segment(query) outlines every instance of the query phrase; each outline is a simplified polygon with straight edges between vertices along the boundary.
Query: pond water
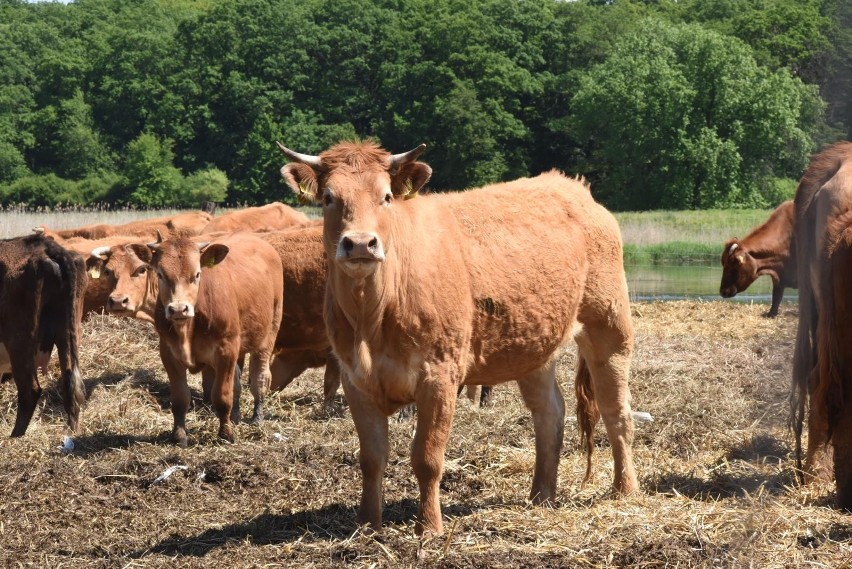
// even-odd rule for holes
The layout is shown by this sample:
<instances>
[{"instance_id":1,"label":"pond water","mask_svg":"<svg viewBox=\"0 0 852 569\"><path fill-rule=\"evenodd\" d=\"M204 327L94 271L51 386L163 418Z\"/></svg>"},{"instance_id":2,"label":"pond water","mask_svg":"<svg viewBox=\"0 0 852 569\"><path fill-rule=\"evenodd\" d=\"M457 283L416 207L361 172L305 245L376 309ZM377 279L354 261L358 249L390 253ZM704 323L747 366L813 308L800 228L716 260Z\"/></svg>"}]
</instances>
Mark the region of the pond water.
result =
<instances>
[{"instance_id":1,"label":"pond water","mask_svg":"<svg viewBox=\"0 0 852 569\"><path fill-rule=\"evenodd\" d=\"M633 266L627 265L626 271L631 301L692 299L699 298L710 300L725 300L718 295L721 277L721 266ZM772 282L769 277L764 276L755 281L746 291L729 300L743 302L758 302L770 304L771 300ZM784 302L797 302L797 291L793 289L785 289Z\"/></svg>"}]
</instances>

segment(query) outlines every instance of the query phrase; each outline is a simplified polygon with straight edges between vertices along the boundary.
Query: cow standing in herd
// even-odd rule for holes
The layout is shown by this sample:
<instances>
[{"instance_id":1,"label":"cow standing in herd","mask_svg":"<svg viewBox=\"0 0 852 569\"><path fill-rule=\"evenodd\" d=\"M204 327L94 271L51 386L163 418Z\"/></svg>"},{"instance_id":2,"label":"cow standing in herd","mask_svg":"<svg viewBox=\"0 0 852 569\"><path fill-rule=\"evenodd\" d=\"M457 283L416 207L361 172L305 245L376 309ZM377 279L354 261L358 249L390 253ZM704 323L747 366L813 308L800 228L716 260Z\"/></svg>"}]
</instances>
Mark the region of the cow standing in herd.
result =
<instances>
[{"instance_id":1,"label":"cow standing in herd","mask_svg":"<svg viewBox=\"0 0 852 569\"><path fill-rule=\"evenodd\" d=\"M84 291L86 284L85 266L82 257L62 248L54 241L41 235L33 235L0 242L0 373L12 373L17 387L18 399L17 414L12 436L22 436L26 431L42 391L37 376L39 368L46 372L53 346L57 347L61 373L60 385L69 427L74 432L78 431L80 409L85 401L85 389L80 375L78 357L80 327Z\"/></svg>"},{"instance_id":2,"label":"cow standing in herd","mask_svg":"<svg viewBox=\"0 0 852 569\"><path fill-rule=\"evenodd\" d=\"M723 270L720 288L720 295L725 298L730 298L747 289L758 277L766 275L771 278L773 285L771 306L766 316L772 318L777 316L785 288L797 288L797 275L795 245L793 239L793 232L795 212L793 200L787 200L775 209L765 223L757 227L741 240L734 238L725 243L721 259Z\"/></svg>"},{"instance_id":3,"label":"cow standing in herd","mask_svg":"<svg viewBox=\"0 0 852 569\"><path fill-rule=\"evenodd\" d=\"M379 531L382 518L382 480L388 458L388 416L405 404L417 403L417 422L411 461L421 491L417 533L442 533L439 485L459 384L495 384L517 379L524 402L534 417L536 464L530 497L536 504L554 500L564 421L564 402L555 375L555 355L564 342L573 336L579 347L577 381L579 422L591 452L592 428L602 414L614 456L614 490L621 495L638 490L632 457L633 427L628 379L633 347L633 334L618 225L612 215L592 199L587 184L556 172L461 193L402 199L416 195L430 177L432 168L416 160L425 146L394 156L371 143L342 143L314 157L282 149L291 162L281 170L290 188L323 204L325 252L329 259L325 319L332 346L341 364L344 390L359 435L363 491L357 519Z\"/></svg>"},{"instance_id":4,"label":"cow standing in herd","mask_svg":"<svg viewBox=\"0 0 852 569\"><path fill-rule=\"evenodd\" d=\"M149 263L160 283L155 313L155 326L160 338L160 355L170 381L172 411L174 419L172 438L176 444L187 446L185 418L191 401L186 372L196 373L206 366L214 372L211 402L220 422L219 437L234 442L232 423L239 422L239 406L234 404L234 386L238 360L247 353L251 355L249 375L252 393L255 398L254 421L260 421L262 398L270 382L269 364L281 320L283 287L281 261L274 249L267 243L252 235L237 234L210 244L180 239L145 245L130 245L138 257Z\"/></svg>"},{"instance_id":5,"label":"cow standing in herd","mask_svg":"<svg viewBox=\"0 0 852 569\"><path fill-rule=\"evenodd\" d=\"M848 223L852 206L852 142L839 142L814 155L798 186L795 198L796 219L795 226L796 254L798 258L799 318L793 362L793 378L791 394L797 461L805 481L815 478L826 479L830 477L832 459L829 444L834 446L833 464L839 505L852 510L852 381L852 362L849 357L852 323L849 318L852 299L848 289L852 273ZM801 438L806 407L809 401L808 440L805 464L801 466Z\"/></svg>"}]
</instances>

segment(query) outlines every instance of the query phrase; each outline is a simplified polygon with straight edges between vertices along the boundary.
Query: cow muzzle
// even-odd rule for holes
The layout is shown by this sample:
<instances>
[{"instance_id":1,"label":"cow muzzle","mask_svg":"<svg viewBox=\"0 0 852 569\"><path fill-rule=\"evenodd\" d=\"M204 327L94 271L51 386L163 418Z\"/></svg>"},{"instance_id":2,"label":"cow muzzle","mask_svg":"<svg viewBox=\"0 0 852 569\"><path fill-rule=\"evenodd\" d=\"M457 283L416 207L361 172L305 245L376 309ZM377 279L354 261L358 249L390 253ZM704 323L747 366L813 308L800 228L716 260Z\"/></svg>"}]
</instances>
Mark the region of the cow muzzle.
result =
<instances>
[{"instance_id":1,"label":"cow muzzle","mask_svg":"<svg viewBox=\"0 0 852 569\"><path fill-rule=\"evenodd\" d=\"M131 310L129 297L126 295L109 295L106 305L107 312L125 312Z\"/></svg>"},{"instance_id":2,"label":"cow muzzle","mask_svg":"<svg viewBox=\"0 0 852 569\"><path fill-rule=\"evenodd\" d=\"M366 263L370 264L384 261L385 255L381 239L375 233L369 232L351 232L345 234L341 237L337 247L336 258L339 262L356 264L361 263Z\"/></svg>"},{"instance_id":3,"label":"cow muzzle","mask_svg":"<svg viewBox=\"0 0 852 569\"><path fill-rule=\"evenodd\" d=\"M194 317L194 307L192 304L181 302L171 302L165 308L165 314L167 319L175 321L176 320L186 320Z\"/></svg>"},{"instance_id":4,"label":"cow muzzle","mask_svg":"<svg viewBox=\"0 0 852 569\"><path fill-rule=\"evenodd\" d=\"M720 295L724 298L729 298L733 297L737 294L738 290L736 285L732 285L728 287L720 287Z\"/></svg>"}]
</instances>

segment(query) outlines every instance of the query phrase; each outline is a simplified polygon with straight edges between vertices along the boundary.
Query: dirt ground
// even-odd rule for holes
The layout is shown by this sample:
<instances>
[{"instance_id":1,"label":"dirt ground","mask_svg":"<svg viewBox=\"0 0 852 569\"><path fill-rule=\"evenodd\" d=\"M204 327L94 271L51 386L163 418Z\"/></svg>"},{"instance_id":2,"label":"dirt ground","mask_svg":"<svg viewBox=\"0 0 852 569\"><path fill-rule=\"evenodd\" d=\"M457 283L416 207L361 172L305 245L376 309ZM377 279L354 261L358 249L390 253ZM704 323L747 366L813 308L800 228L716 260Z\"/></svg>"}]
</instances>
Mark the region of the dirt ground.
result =
<instances>
[{"instance_id":1,"label":"dirt ground","mask_svg":"<svg viewBox=\"0 0 852 569\"><path fill-rule=\"evenodd\" d=\"M0 385L0 566L54 567L323 567L347 564L356 566L497 567L852 567L852 516L834 510L831 485L795 485L787 398L797 308L785 304L777 321L760 317L766 306L721 302L635 303L636 353L631 380L635 410L650 412L654 422L637 424L634 448L642 494L616 500L610 491L612 460L601 424L598 429L594 477L584 489L580 486L585 464L573 415L573 347L563 353L557 369L569 409L559 476L559 503L552 508L534 507L527 502L534 460L532 423L512 383L496 388L494 406L483 410L465 400L458 405L441 488L446 535L423 543L414 536L417 489L408 456L414 421L391 421L391 454L385 482L385 529L377 539L358 533L354 524L360 484L357 437L340 395L338 418L321 413L321 369L310 372L266 401L267 419L261 426L238 426L236 445L216 441L216 419L200 402L200 378L191 377L196 404L188 419L190 446L182 450L167 442L171 424L167 380L159 362L153 327L133 321L96 316L85 324L82 366L90 398L82 416L84 431L70 453L60 450L66 432L59 396L51 379L27 435L9 440L16 407L14 386ZM170 466L181 466L169 478L156 480ZM243 414L250 413L250 395L244 390Z\"/></svg>"}]
</instances>

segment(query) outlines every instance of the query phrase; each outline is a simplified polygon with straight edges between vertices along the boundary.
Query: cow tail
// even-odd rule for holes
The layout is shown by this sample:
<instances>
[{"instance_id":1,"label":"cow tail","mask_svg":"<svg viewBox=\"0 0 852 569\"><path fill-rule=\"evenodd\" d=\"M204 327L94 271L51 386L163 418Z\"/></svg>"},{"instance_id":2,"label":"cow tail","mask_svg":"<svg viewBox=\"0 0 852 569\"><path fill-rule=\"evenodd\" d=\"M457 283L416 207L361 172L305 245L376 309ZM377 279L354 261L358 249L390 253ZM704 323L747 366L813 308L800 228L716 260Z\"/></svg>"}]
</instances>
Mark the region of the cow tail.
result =
<instances>
[{"instance_id":1,"label":"cow tail","mask_svg":"<svg viewBox=\"0 0 852 569\"><path fill-rule=\"evenodd\" d=\"M58 299L64 319L60 332L57 336L57 344L62 372L62 392L64 405L68 416L68 422L72 431L77 432L80 411L86 399L85 387L79 369L79 355L80 335L85 289L87 281L85 263L81 256L63 249L57 245L53 247L48 246L48 255L59 267L61 277L60 288L62 298Z\"/></svg>"},{"instance_id":2,"label":"cow tail","mask_svg":"<svg viewBox=\"0 0 852 569\"><path fill-rule=\"evenodd\" d=\"M580 437L580 446L586 449L586 472L581 485L584 485L590 479L592 471L592 456L594 449L594 429L600 418L600 412L597 405L592 384L592 378L588 365L582 355L578 354L578 359L575 380L575 387L577 402L576 412Z\"/></svg>"}]
</instances>

